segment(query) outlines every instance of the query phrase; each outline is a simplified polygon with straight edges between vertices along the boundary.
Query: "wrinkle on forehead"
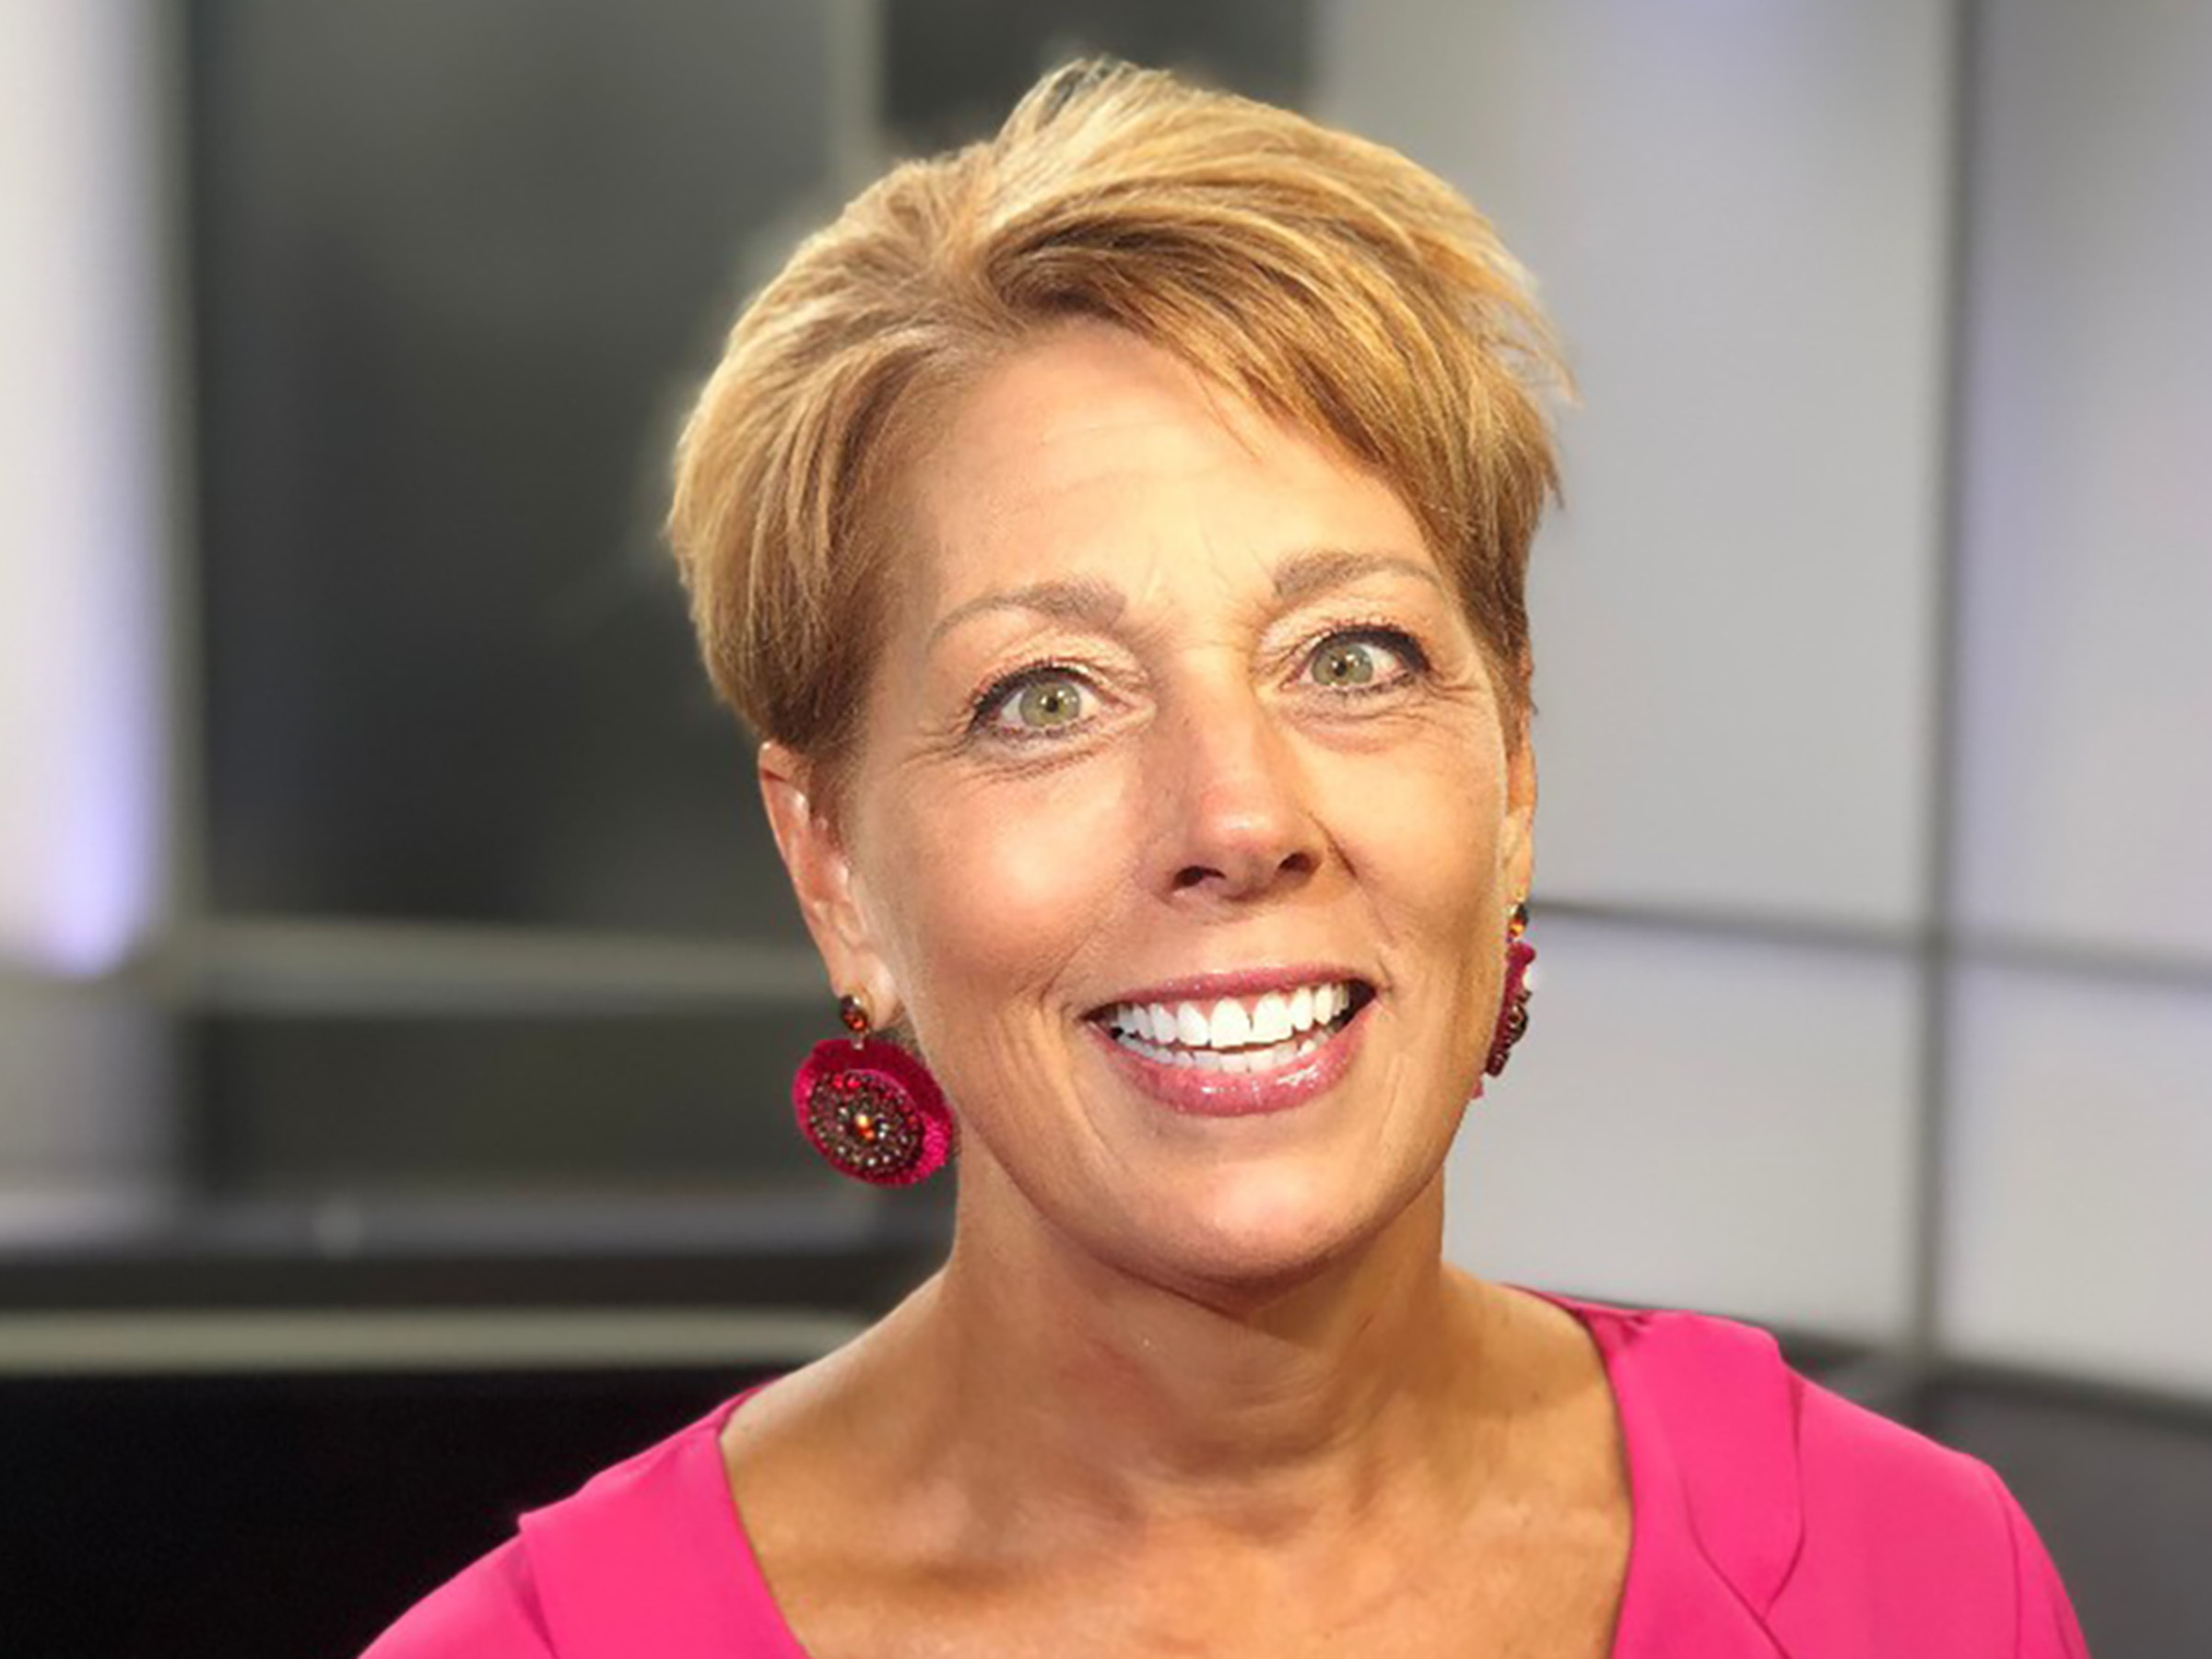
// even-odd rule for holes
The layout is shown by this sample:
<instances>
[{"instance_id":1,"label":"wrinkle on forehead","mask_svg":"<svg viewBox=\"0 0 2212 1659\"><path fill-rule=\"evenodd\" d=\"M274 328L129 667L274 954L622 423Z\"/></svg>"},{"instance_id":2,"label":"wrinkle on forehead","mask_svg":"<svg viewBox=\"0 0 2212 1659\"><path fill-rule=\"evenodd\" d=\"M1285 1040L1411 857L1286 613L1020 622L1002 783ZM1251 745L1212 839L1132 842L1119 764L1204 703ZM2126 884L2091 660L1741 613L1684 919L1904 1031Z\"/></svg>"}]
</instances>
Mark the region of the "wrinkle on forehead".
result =
<instances>
[{"instance_id":1,"label":"wrinkle on forehead","mask_svg":"<svg viewBox=\"0 0 2212 1659\"><path fill-rule=\"evenodd\" d=\"M1044 581L983 594L955 607L934 625L927 643L933 645L954 627L972 617L994 610L1015 609L1077 622L1103 631L1115 626L1126 607L1126 595L1111 584L1095 577Z\"/></svg>"},{"instance_id":2,"label":"wrinkle on forehead","mask_svg":"<svg viewBox=\"0 0 2212 1659\"><path fill-rule=\"evenodd\" d=\"M1086 580L1089 571L1128 572L1147 556L1253 557L1281 600L1375 571L1387 561L1440 586L1445 585L1418 520L1383 479L1207 382L1166 352L1108 324L1073 324L1033 344L983 375L949 412L939 439L912 479L924 580L910 594L925 614L947 606L930 640L971 608L987 608L988 593ZM1050 614L1104 608L1088 595L1039 594ZM1302 568L1324 548L1335 563ZM1324 502L1317 517L1299 510Z\"/></svg>"}]
</instances>

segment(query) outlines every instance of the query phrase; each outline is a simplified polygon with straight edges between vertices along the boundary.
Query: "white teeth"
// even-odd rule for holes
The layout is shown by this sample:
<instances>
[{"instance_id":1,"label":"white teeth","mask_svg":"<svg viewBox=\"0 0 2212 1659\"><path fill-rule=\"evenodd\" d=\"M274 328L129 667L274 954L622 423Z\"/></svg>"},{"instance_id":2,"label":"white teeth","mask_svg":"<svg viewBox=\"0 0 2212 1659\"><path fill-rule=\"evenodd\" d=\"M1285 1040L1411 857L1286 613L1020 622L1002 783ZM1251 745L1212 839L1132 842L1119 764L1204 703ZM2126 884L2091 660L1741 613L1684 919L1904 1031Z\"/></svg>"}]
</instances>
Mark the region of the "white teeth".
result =
<instances>
[{"instance_id":1,"label":"white teeth","mask_svg":"<svg viewBox=\"0 0 2212 1659\"><path fill-rule=\"evenodd\" d=\"M1221 998L1207 1010L1193 1003L1115 1005L1105 1020L1125 1046L1156 1062L1234 1073L1264 1071L1309 1054L1333 1034L1328 1028L1347 1012L1352 1003L1347 982L1297 986L1290 993L1268 992L1253 999Z\"/></svg>"},{"instance_id":2,"label":"white teeth","mask_svg":"<svg viewBox=\"0 0 2212 1659\"><path fill-rule=\"evenodd\" d=\"M1222 999L1216 1004L1206 1023L1209 1035L1209 1045L1216 1050L1241 1048L1249 1043L1253 1036L1250 1019L1242 1005L1235 1000Z\"/></svg>"}]
</instances>

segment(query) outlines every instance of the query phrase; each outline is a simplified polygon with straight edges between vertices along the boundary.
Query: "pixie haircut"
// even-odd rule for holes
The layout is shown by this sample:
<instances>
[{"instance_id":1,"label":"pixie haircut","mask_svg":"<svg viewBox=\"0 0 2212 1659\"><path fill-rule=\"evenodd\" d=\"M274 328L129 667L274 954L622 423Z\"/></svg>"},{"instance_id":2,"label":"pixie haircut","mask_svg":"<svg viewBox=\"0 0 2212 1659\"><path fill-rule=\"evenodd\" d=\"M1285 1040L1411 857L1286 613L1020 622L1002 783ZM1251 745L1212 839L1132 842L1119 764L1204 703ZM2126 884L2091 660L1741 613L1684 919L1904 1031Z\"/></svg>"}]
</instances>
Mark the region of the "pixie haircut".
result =
<instances>
[{"instance_id":1,"label":"pixie haircut","mask_svg":"<svg viewBox=\"0 0 2212 1659\"><path fill-rule=\"evenodd\" d=\"M1091 62L1053 72L1025 96L993 139L894 169L805 243L740 316L680 435L668 531L715 688L757 733L833 771L852 751L900 552L896 488L947 397L1057 323L1088 318L1121 327L1391 485L1423 528L1495 670L1512 732L1529 707L1525 562L1557 467L1542 396L1566 378L1524 275L1482 217L1451 187L1395 152L1280 110L1125 65Z\"/></svg>"}]
</instances>

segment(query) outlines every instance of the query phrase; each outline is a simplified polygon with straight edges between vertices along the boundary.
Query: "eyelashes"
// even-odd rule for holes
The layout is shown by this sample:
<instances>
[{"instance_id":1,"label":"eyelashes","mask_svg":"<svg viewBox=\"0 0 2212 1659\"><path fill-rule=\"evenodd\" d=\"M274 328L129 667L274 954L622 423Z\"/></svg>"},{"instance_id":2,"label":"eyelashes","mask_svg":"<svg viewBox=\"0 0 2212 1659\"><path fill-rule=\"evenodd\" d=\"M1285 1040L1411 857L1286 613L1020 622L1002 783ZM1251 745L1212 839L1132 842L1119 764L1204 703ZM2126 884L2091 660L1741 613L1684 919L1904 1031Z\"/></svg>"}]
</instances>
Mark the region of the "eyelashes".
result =
<instances>
[{"instance_id":1,"label":"eyelashes","mask_svg":"<svg viewBox=\"0 0 2212 1659\"><path fill-rule=\"evenodd\" d=\"M1100 684L1106 677L1074 662L1052 659L1025 665L989 682L971 700L966 731L970 738L1021 744L1064 740L1095 723L1109 697ZM1430 657L1411 633L1394 625L1372 622L1333 627L1309 640L1291 654L1293 688L1313 694L1339 713L1366 700L1399 694L1431 676Z\"/></svg>"},{"instance_id":2,"label":"eyelashes","mask_svg":"<svg viewBox=\"0 0 2212 1659\"><path fill-rule=\"evenodd\" d=\"M1055 732L1093 718L1101 695L1084 670L1071 664L1050 661L1026 666L990 683L971 701L968 731L972 735L993 735L1022 741L1052 736Z\"/></svg>"},{"instance_id":3,"label":"eyelashes","mask_svg":"<svg viewBox=\"0 0 2212 1659\"><path fill-rule=\"evenodd\" d=\"M1333 629L1307 649L1302 661L1303 674L1314 677L1307 682L1338 696L1373 696L1397 689L1409 679L1429 675L1430 664L1416 640L1400 628L1379 625Z\"/></svg>"}]
</instances>

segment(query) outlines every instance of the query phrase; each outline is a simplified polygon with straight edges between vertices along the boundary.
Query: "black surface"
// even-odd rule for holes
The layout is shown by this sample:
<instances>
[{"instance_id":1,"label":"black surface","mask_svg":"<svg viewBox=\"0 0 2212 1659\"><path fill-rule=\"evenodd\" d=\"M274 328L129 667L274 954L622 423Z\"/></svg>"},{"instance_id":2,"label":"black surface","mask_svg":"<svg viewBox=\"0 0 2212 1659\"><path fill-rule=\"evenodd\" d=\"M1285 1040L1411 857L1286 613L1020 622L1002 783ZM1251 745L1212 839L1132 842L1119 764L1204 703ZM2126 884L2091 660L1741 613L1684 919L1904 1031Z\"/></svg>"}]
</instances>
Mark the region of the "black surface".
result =
<instances>
[{"instance_id":1,"label":"black surface","mask_svg":"<svg viewBox=\"0 0 2212 1659\"><path fill-rule=\"evenodd\" d=\"M855 1224L813 1224L782 1209L756 1225L735 1205L728 1218L700 1217L687 1227L602 1221L598 1226L522 1230L503 1241L465 1242L406 1220L370 1220L371 1233L332 1249L314 1212L290 1213L277 1220L160 1223L101 1238L16 1243L0 1254L0 1312L49 1313L179 1311L628 1307L823 1310L866 1314L886 1309L942 1264L950 1223L945 1206L919 1200Z\"/></svg>"},{"instance_id":2,"label":"black surface","mask_svg":"<svg viewBox=\"0 0 2212 1659\"><path fill-rule=\"evenodd\" d=\"M604 1375L0 1381L0 1653L17 1659L347 1659L421 1594L510 1535L516 1513L560 1497L595 1471L691 1422L756 1374L699 1371Z\"/></svg>"}]
</instances>

